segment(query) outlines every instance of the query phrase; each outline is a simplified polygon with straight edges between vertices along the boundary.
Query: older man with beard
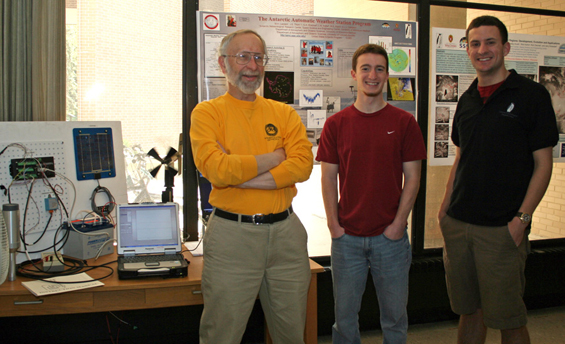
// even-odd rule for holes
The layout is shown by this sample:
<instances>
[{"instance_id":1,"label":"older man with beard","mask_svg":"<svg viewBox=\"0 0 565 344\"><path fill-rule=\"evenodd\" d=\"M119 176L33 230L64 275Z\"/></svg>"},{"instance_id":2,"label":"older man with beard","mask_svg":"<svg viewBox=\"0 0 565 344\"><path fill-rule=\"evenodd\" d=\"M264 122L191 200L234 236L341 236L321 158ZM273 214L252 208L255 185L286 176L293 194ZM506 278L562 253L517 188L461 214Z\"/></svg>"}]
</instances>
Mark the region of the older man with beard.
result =
<instances>
[{"instance_id":1,"label":"older man with beard","mask_svg":"<svg viewBox=\"0 0 565 344\"><path fill-rule=\"evenodd\" d=\"M268 59L265 41L253 30L239 30L228 35L221 41L218 62L229 83L227 93L215 99L198 104L192 112L190 136L195 164L199 170L214 185L209 200L214 207L204 238L204 264L202 278L204 306L200 327L200 344L240 343L255 300L259 295L273 342L283 344L302 343L305 324L307 294L310 278L306 231L291 207L291 202L297 191L295 184L309 179L313 164L312 146L307 137L305 128L297 112L287 105L261 97L255 93L261 84Z\"/></svg>"}]
</instances>

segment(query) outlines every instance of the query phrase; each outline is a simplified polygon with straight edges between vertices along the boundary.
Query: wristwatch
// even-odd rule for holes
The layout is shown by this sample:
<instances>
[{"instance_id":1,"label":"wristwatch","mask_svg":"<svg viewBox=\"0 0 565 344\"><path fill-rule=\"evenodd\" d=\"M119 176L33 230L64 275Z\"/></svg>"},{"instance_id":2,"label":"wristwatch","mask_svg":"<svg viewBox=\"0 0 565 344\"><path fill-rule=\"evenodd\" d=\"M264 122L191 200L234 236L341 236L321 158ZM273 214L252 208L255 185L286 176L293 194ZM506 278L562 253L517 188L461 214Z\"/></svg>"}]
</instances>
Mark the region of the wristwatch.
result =
<instances>
[{"instance_id":1,"label":"wristwatch","mask_svg":"<svg viewBox=\"0 0 565 344\"><path fill-rule=\"evenodd\" d=\"M520 219L523 224L527 224L531 222L531 215L526 213L521 212L517 212L516 216Z\"/></svg>"}]
</instances>

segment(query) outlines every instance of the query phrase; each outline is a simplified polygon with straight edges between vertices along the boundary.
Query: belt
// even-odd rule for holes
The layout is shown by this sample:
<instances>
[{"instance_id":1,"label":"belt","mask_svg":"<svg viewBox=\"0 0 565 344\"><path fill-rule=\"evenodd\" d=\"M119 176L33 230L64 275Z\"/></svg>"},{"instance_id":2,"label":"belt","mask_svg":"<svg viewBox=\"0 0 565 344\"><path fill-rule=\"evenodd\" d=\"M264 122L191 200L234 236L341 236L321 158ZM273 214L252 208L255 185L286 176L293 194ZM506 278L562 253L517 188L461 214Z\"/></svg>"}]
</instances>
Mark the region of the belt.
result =
<instances>
[{"instance_id":1,"label":"belt","mask_svg":"<svg viewBox=\"0 0 565 344\"><path fill-rule=\"evenodd\" d=\"M218 208L215 208L214 215L228 220L237 221L241 220L241 222L252 223L256 225L265 224L271 224L287 219L293 212L292 205L288 209L282 212L274 214L263 214L245 215L233 213L222 210Z\"/></svg>"}]
</instances>

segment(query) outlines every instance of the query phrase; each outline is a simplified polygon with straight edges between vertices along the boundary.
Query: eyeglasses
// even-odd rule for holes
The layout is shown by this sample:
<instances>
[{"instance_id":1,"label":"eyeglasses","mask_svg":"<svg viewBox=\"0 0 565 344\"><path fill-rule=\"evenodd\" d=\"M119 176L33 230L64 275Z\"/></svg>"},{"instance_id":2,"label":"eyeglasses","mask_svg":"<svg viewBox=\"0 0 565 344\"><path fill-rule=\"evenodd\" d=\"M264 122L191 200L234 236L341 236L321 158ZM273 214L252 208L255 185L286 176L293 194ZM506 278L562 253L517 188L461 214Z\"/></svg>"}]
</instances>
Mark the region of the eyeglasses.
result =
<instances>
[{"instance_id":1,"label":"eyeglasses","mask_svg":"<svg viewBox=\"0 0 565 344\"><path fill-rule=\"evenodd\" d=\"M233 55L221 55L224 57L235 57L236 59L236 63L240 65L245 65L253 58L256 64L260 66L266 66L269 59L267 55L265 54L255 54L247 52L244 52L239 54Z\"/></svg>"}]
</instances>

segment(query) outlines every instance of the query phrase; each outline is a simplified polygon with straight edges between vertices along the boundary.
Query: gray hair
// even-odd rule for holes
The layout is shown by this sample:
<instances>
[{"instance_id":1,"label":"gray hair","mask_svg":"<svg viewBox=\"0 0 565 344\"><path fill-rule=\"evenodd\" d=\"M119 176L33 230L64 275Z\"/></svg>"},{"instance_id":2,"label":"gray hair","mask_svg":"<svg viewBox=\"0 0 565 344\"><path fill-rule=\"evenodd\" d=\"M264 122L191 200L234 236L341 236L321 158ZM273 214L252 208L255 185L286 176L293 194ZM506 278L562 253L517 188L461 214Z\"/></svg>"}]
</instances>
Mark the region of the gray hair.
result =
<instances>
[{"instance_id":1,"label":"gray hair","mask_svg":"<svg viewBox=\"0 0 565 344\"><path fill-rule=\"evenodd\" d=\"M223 38L220 44L220 47L218 51L219 55L226 55L227 53L227 49L234 37L240 34L254 34L260 39L263 46L263 51L266 55L267 51L267 47L266 44L264 40L258 33L253 30L247 29L242 29L237 31L236 31L229 34Z\"/></svg>"}]
</instances>

